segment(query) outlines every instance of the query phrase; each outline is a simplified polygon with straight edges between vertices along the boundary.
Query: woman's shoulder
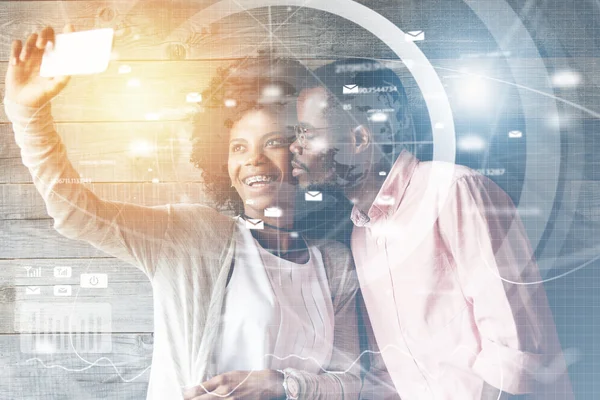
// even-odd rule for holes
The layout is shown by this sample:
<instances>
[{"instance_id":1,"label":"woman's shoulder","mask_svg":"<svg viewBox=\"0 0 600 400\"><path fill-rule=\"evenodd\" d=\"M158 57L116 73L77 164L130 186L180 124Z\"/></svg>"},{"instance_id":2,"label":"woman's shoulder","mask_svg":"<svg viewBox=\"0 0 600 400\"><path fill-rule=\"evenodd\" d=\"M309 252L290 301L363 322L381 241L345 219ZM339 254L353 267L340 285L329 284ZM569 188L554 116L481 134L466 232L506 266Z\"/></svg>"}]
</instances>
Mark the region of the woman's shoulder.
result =
<instances>
[{"instance_id":1,"label":"woman's shoulder","mask_svg":"<svg viewBox=\"0 0 600 400\"><path fill-rule=\"evenodd\" d=\"M318 239L316 240L307 240L307 245L316 247L320 251L323 261L324 266L333 296L337 297L336 293L354 291L358 285L354 262L350 249L342 243L334 240L326 239Z\"/></svg>"},{"instance_id":2,"label":"woman's shoulder","mask_svg":"<svg viewBox=\"0 0 600 400\"><path fill-rule=\"evenodd\" d=\"M337 257L341 260L347 261L347 257L351 259L351 251L347 246L340 242L335 240L329 239L307 239L307 243L309 246L313 246L319 249L319 250L323 255L327 254L333 257Z\"/></svg>"},{"instance_id":3,"label":"woman's shoulder","mask_svg":"<svg viewBox=\"0 0 600 400\"><path fill-rule=\"evenodd\" d=\"M191 231L198 233L204 233L209 236L214 235L218 235L221 233L230 234L233 228L235 221L233 217L223 214L216 209L206 205L194 203L181 203L177 204L168 204L170 227L171 233L180 232L188 233Z\"/></svg>"},{"instance_id":4,"label":"woman's shoulder","mask_svg":"<svg viewBox=\"0 0 600 400\"><path fill-rule=\"evenodd\" d=\"M168 206L172 215L179 218L187 218L194 216L204 217L206 221L218 220L219 221L228 221L233 222L234 218L225 214L210 206L198 203L176 203L174 204L169 204Z\"/></svg>"}]
</instances>

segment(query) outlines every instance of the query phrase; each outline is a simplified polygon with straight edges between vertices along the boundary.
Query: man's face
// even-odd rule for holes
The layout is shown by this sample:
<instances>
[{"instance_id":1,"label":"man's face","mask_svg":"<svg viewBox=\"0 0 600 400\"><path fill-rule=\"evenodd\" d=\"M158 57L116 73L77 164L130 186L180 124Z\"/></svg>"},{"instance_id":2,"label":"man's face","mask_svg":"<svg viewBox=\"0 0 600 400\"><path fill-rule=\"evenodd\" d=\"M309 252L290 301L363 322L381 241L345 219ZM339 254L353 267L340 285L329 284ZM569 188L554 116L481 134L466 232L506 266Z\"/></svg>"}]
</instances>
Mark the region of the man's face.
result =
<instances>
[{"instance_id":1,"label":"man's face","mask_svg":"<svg viewBox=\"0 0 600 400\"><path fill-rule=\"evenodd\" d=\"M340 108L328 103L328 95L325 89L318 87L302 91L298 99L297 106L298 124L301 129L300 138L293 142L290 149L294 155L292 161L292 175L297 178L299 184L302 189L331 187L336 188L343 188L347 183L346 178L354 163L354 149L352 135L351 122L342 120L336 111Z\"/></svg>"}]
</instances>

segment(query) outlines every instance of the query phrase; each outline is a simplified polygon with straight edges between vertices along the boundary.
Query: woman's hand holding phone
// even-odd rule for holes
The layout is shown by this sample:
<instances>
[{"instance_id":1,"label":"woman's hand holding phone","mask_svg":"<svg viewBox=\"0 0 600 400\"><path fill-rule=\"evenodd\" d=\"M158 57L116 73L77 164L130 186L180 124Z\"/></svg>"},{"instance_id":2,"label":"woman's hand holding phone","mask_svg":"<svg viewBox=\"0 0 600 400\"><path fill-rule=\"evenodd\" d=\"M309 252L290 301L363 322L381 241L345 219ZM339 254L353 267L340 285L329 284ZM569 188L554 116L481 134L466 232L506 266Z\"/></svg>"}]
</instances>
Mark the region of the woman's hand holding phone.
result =
<instances>
[{"instance_id":1,"label":"woman's hand holding phone","mask_svg":"<svg viewBox=\"0 0 600 400\"><path fill-rule=\"evenodd\" d=\"M70 76L46 77L40 77L40 67L46 46L52 46L55 42L55 34L53 28L47 26L38 33L32 33L23 44L20 39L12 41L11 53L5 83L5 96L7 100L25 106L38 108L43 106L62 91L69 81ZM63 28L65 33L74 32L74 28L70 23Z\"/></svg>"}]
</instances>

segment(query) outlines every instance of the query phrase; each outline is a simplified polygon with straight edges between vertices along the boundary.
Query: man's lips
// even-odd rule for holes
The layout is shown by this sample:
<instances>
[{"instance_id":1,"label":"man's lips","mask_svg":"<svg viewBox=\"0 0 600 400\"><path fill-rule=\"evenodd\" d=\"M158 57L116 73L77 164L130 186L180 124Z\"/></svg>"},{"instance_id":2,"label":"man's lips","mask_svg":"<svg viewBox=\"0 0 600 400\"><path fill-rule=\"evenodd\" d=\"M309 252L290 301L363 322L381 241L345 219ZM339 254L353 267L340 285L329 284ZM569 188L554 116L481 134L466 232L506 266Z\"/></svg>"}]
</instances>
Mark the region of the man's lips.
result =
<instances>
[{"instance_id":1,"label":"man's lips","mask_svg":"<svg viewBox=\"0 0 600 400\"><path fill-rule=\"evenodd\" d=\"M296 177L304 173L306 173L306 168L305 168L296 162L292 160L291 164L293 169L292 170L292 176L295 177Z\"/></svg>"}]
</instances>

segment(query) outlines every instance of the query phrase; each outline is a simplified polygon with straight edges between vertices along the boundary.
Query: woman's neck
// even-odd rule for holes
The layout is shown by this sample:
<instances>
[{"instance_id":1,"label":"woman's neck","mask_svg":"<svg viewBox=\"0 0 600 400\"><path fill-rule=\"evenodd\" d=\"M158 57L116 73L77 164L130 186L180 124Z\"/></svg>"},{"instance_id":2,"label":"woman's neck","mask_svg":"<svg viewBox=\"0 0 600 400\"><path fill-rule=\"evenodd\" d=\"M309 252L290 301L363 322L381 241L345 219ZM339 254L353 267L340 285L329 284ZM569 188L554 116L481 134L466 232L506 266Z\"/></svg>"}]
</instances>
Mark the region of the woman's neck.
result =
<instances>
[{"instance_id":1,"label":"woman's neck","mask_svg":"<svg viewBox=\"0 0 600 400\"><path fill-rule=\"evenodd\" d=\"M302 264L307 262L309 258L308 251L305 241L297 232L293 231L294 223L294 213L290 208L280 209L280 213L270 215L279 215L279 217L265 216L260 211L246 207L244 211L244 218L259 219L263 221L264 225L263 229L252 229L251 231L253 236L258 242L262 248L281 258L297 263ZM277 210L270 209L273 213Z\"/></svg>"},{"instance_id":2,"label":"woman's neck","mask_svg":"<svg viewBox=\"0 0 600 400\"><path fill-rule=\"evenodd\" d=\"M270 215L265 215L264 211L260 211L249 207L245 207L244 212L244 218L260 219L263 223L263 229L253 229L252 234L259 242L263 248L275 250L280 253L286 253L298 235L293 233L294 219L293 211L281 208L268 208Z\"/></svg>"}]
</instances>

